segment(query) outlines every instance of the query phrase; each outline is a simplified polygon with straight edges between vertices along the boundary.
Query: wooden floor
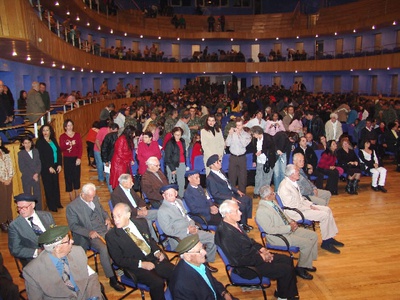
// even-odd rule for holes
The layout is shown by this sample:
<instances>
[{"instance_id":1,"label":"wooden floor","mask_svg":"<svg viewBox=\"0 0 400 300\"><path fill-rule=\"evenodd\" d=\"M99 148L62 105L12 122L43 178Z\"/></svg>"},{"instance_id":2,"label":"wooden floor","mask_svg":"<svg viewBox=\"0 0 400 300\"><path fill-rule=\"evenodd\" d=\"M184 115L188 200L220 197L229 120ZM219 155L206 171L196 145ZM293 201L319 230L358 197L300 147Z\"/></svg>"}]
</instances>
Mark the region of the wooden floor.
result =
<instances>
[{"instance_id":1,"label":"wooden floor","mask_svg":"<svg viewBox=\"0 0 400 300\"><path fill-rule=\"evenodd\" d=\"M395 166L389 161L385 164L389 172L386 186L388 193L375 192L370 189L371 177L362 177L359 195L348 195L344 193L344 183L340 182L340 195L333 196L329 205L332 209L339 229L337 239L346 244L340 255L331 254L319 248L319 256L314 265L318 269L312 281L298 279L298 287L301 299L400 299L400 199L400 173L394 172ZM7 245L7 233L0 233L0 248L6 265L20 289L24 289L24 282L19 277L14 261L9 253ZM87 159L83 157L82 183L92 182L97 184L97 172L87 165ZM240 288L233 287L228 289L232 294L241 299L262 299L261 291L242 292ZM108 299L118 299L122 294L113 290L109 285L100 266L99 277L105 287ZM222 260L217 256L215 266L219 268L219 272L214 276L224 284L228 283ZM109 210L107 202L109 198L109 193L105 185L98 187L98 194L105 209ZM58 213L53 214L58 225L66 224L65 209L61 209ZM267 291L268 299L274 299L273 292L277 286L275 281ZM65 207L69 202L68 195L62 191L62 203ZM260 241L258 229L254 229L250 234L255 240ZM140 294L137 290L127 299L140 299ZM254 200L254 215L258 204L258 200ZM253 188L248 187L247 194L252 195ZM61 177L61 190L64 191L63 177ZM254 220L250 220L250 224L255 227ZM151 299L147 293L146 298ZM94 265L91 259L90 264Z\"/></svg>"}]
</instances>

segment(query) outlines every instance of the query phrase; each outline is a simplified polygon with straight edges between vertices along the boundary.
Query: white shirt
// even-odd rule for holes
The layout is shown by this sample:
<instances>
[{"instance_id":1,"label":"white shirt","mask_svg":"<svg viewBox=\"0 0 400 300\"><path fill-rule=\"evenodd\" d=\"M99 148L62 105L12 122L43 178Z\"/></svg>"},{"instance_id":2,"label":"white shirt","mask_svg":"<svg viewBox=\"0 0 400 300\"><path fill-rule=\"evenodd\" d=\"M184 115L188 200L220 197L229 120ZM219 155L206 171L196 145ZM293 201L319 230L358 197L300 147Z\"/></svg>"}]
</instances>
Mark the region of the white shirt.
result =
<instances>
[{"instance_id":1,"label":"white shirt","mask_svg":"<svg viewBox=\"0 0 400 300\"><path fill-rule=\"evenodd\" d=\"M130 192L130 189L128 189L124 188L121 184L120 186L121 188L124 192L126 196L131 203L134 208L138 207L137 206L137 205Z\"/></svg>"},{"instance_id":2,"label":"white shirt","mask_svg":"<svg viewBox=\"0 0 400 300\"><path fill-rule=\"evenodd\" d=\"M258 156L257 157L257 164L265 164L266 160L266 155L263 153L262 153ZM262 151L263 139L263 135L261 139L257 139L257 143L256 148L257 152L260 151Z\"/></svg>"}]
</instances>

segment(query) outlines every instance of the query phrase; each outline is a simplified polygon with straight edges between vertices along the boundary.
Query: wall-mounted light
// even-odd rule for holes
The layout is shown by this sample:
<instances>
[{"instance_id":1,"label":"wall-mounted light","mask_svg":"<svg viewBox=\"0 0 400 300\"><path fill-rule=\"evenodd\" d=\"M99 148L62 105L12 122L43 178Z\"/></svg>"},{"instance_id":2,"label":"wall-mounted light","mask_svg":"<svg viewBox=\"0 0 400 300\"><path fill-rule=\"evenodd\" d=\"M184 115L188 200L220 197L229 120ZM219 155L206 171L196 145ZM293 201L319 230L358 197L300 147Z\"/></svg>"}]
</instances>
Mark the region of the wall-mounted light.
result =
<instances>
[{"instance_id":1,"label":"wall-mounted light","mask_svg":"<svg viewBox=\"0 0 400 300\"><path fill-rule=\"evenodd\" d=\"M115 74L117 72L114 71L111 73Z\"/></svg>"},{"instance_id":2,"label":"wall-mounted light","mask_svg":"<svg viewBox=\"0 0 400 300\"><path fill-rule=\"evenodd\" d=\"M395 25L393 26L397 25L397 22L396 21L393 21L392 25Z\"/></svg>"},{"instance_id":3,"label":"wall-mounted light","mask_svg":"<svg viewBox=\"0 0 400 300\"><path fill-rule=\"evenodd\" d=\"M162 75L162 72L159 72L160 75Z\"/></svg>"}]
</instances>

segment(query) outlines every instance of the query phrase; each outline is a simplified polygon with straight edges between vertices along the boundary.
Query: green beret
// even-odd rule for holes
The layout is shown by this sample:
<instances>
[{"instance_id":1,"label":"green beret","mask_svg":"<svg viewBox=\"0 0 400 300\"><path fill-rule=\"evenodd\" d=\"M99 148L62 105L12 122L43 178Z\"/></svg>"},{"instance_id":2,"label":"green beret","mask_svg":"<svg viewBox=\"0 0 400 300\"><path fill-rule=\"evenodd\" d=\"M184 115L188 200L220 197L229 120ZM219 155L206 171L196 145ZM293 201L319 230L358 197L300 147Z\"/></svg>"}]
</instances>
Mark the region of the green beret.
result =
<instances>
[{"instance_id":1,"label":"green beret","mask_svg":"<svg viewBox=\"0 0 400 300\"><path fill-rule=\"evenodd\" d=\"M196 246L199 241L199 237L198 234L193 234L195 235L191 235L181 240L175 250L177 252L180 254L187 252Z\"/></svg>"},{"instance_id":2,"label":"green beret","mask_svg":"<svg viewBox=\"0 0 400 300\"><path fill-rule=\"evenodd\" d=\"M68 226L56 226L54 227L49 229L39 236L38 243L41 244L52 244L61 240L68 234L69 230Z\"/></svg>"}]
</instances>

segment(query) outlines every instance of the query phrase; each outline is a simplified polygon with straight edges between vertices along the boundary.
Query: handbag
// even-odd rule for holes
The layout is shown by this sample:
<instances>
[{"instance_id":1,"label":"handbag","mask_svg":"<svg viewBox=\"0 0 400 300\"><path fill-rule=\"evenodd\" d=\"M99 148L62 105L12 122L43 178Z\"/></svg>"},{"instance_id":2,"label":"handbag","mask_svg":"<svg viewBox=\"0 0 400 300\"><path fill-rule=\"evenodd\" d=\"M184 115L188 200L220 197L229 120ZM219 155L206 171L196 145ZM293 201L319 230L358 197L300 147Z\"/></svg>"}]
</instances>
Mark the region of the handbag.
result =
<instances>
[{"instance_id":1,"label":"handbag","mask_svg":"<svg viewBox=\"0 0 400 300\"><path fill-rule=\"evenodd\" d=\"M265 163L264 162L263 169L264 173L269 173L271 168L270 165L268 158L267 159Z\"/></svg>"}]
</instances>

